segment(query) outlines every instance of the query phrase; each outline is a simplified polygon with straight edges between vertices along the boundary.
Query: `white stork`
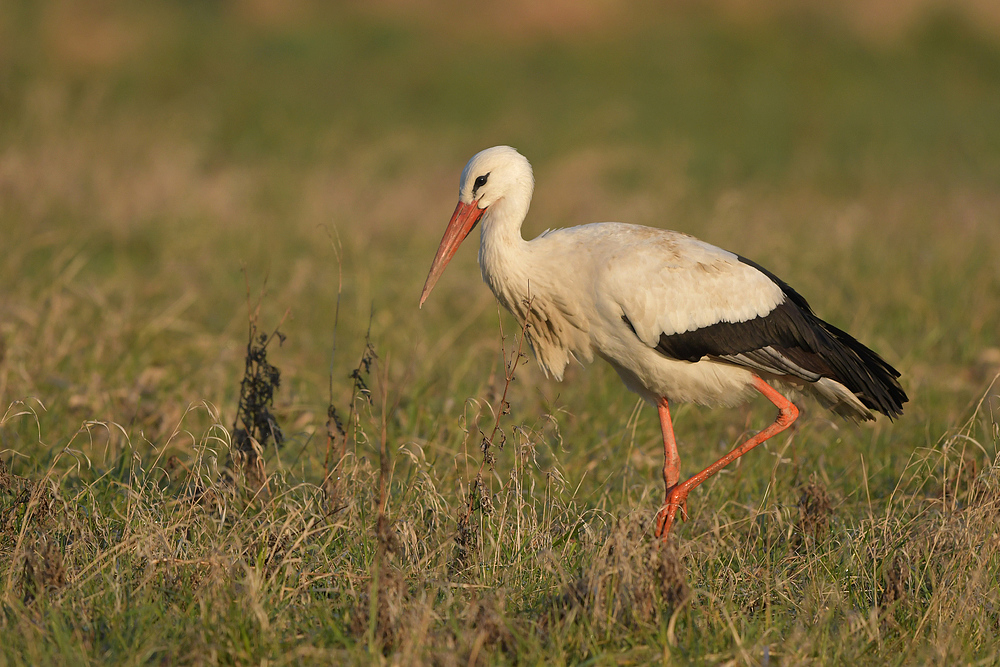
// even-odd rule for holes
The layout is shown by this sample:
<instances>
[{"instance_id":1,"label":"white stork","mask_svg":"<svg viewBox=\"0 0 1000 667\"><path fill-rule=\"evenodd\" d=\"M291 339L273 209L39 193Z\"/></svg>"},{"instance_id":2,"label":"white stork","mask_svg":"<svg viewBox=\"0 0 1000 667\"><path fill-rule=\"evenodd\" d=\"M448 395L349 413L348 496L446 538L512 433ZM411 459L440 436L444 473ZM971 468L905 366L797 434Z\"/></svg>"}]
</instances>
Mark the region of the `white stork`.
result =
<instances>
[{"instance_id":1,"label":"white stork","mask_svg":"<svg viewBox=\"0 0 1000 667\"><path fill-rule=\"evenodd\" d=\"M529 161L511 147L499 146L475 154L462 171L458 203L435 256L420 298L421 307L460 245L478 222L482 222L479 262L484 280L500 302L523 326L542 371L560 381L569 360L592 361L595 354L610 363L627 386L657 407L663 435L665 500L657 516L656 535L665 539L679 509L683 511L690 490L760 443L789 427L799 415L795 406L766 382L777 380L809 391L837 413L860 420L874 420L873 411L894 417L902 414L902 404L908 400L897 380L900 374L879 356L846 333L816 317L803 296L758 264L682 233L622 223L599 223L547 231L529 242L520 236L535 182ZM748 399L756 389L780 410L776 421L701 472L680 484L680 462L668 407L670 401L732 406Z\"/></svg>"}]
</instances>

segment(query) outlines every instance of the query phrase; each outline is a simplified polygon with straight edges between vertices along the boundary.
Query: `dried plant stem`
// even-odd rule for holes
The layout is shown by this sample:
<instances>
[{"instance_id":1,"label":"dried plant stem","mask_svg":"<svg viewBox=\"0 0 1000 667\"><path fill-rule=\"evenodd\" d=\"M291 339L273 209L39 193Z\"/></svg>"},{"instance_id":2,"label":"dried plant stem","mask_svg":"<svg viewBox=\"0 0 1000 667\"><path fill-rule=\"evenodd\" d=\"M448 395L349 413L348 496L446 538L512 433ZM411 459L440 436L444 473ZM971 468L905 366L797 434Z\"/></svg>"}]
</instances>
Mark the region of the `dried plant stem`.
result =
<instances>
[{"instance_id":1,"label":"dried plant stem","mask_svg":"<svg viewBox=\"0 0 1000 667\"><path fill-rule=\"evenodd\" d=\"M339 483L338 472L347 453L348 428L356 425L357 417L356 401L359 395L363 395L370 404L371 392L364 378L369 372L371 365L378 357L371 341L371 321L369 321L369 327L365 337L365 346L358 363L350 375L353 382L353 390L347 417L347 427L342 423L331 398L328 408L327 433L327 450L324 465L325 474L322 486L331 502L332 511L336 511ZM333 444L338 441L339 445L335 454Z\"/></svg>"},{"instance_id":2,"label":"dried plant stem","mask_svg":"<svg viewBox=\"0 0 1000 667\"><path fill-rule=\"evenodd\" d=\"M381 615L379 611L387 608L386 587L383 582L388 566L389 537L389 525L387 515L388 489L390 470L390 459L388 451L387 417L388 409L388 375L389 357L387 354L385 368L380 381L381 415L380 424L379 469L378 478L378 505L376 515L376 555L372 570L371 589L369 595L370 605L369 614L369 638L370 650L373 654L388 634L388 628L378 627Z\"/></svg>"},{"instance_id":3,"label":"dried plant stem","mask_svg":"<svg viewBox=\"0 0 1000 667\"><path fill-rule=\"evenodd\" d=\"M509 405L507 398L510 387L515 377L515 371L523 358L524 360L523 345L529 325L526 319L521 327L520 336L516 337L517 345L516 351L508 358L505 345L506 337L504 332L502 319L500 319L501 347L501 352L505 367L505 382L499 405L494 411L494 423L489 436L483 438L481 445L483 456L475 477L469 484L469 489L463 515L459 518L459 531L468 530L468 524L476 505L477 496L481 502L482 487L482 474L488 464L492 469L494 459L489 450L494 446L498 432L502 435L500 423L502 416L509 413ZM526 310L530 311L531 297L525 300Z\"/></svg>"},{"instance_id":4,"label":"dried plant stem","mask_svg":"<svg viewBox=\"0 0 1000 667\"><path fill-rule=\"evenodd\" d=\"M244 374L240 386L240 396L232 428L233 439L228 466L231 470L236 466L241 467L245 481L249 482L255 495L262 494L266 498L271 494L265 469L264 452L269 438L274 442L276 455L284 437L271 410L275 392L280 384L280 371L267 361L266 353L270 342L276 338L281 342L286 338L279 330L291 312L287 309L278 324L270 334L258 334L258 325L261 305L266 285L262 288L255 306L251 302L250 287L247 272L244 267L244 276L247 288L248 332Z\"/></svg>"},{"instance_id":5,"label":"dried plant stem","mask_svg":"<svg viewBox=\"0 0 1000 667\"><path fill-rule=\"evenodd\" d=\"M338 283L336 300L328 377L329 384L328 391L328 418L326 423L327 435L326 451L324 461L324 489L332 473L330 465L332 451L335 443L339 437L343 436L343 447L346 448L346 433L336 413L333 396L334 380L333 372L337 346L337 335L343 284L343 276L340 238L334 226L332 235L329 229L326 230L336 257L338 270Z\"/></svg>"}]
</instances>

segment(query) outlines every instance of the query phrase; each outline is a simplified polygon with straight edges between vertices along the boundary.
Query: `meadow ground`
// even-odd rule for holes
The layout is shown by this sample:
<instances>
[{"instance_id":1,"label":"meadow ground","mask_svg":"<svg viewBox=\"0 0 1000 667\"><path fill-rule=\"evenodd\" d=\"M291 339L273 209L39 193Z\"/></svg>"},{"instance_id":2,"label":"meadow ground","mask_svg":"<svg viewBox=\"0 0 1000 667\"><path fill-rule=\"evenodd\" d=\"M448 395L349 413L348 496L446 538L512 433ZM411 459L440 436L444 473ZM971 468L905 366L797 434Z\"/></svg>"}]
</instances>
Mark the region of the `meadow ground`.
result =
<instances>
[{"instance_id":1,"label":"meadow ground","mask_svg":"<svg viewBox=\"0 0 1000 667\"><path fill-rule=\"evenodd\" d=\"M991 4L970 2L966 13L929 14L924 3L846 3L842 12L727 2L673 9L588 2L473 10L458 2L427 9L392 1L325 8L308 2L86 3L55 0L0 5L0 664L644 664L652 662L751 664L993 664L1000 656L1000 486L997 373L1000 366L1000 41ZM545 380L530 357L518 358L519 332L480 282L474 248L463 248L423 309L415 308L421 284L454 202L459 171L472 152L500 142L516 146L533 161L538 187L525 233L608 218L678 229L753 258L793 284L825 319L854 333L900 370L910 399L902 419L861 426L837 420L805 398L799 424L697 490L667 549L651 538L661 492L658 420L603 364L571 368L564 384ZM693 472L774 417L762 399L737 410L683 406L674 413L685 473Z\"/></svg>"}]
</instances>

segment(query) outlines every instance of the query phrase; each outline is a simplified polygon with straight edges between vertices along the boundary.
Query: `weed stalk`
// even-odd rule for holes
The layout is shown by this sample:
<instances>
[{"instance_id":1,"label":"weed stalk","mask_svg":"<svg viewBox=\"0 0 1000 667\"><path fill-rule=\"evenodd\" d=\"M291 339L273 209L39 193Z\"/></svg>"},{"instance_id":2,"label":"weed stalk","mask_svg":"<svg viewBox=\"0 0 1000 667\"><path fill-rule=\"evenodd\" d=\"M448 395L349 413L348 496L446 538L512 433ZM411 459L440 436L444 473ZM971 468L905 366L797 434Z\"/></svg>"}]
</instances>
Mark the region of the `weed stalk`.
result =
<instances>
[{"instance_id":1,"label":"weed stalk","mask_svg":"<svg viewBox=\"0 0 1000 667\"><path fill-rule=\"evenodd\" d=\"M241 381L239 402L232 429L232 446L227 467L231 471L236 467L242 468L243 478L256 495L269 496L265 469L264 452L269 440L273 440L276 448L284 442L284 435L272 411L275 393L280 386L280 370L267 360L267 347L276 338L281 346L286 337L279 330L289 313L288 309L271 334L259 333L258 326L263 290L254 307L250 305L249 279L247 280L248 324L248 337L244 375Z\"/></svg>"},{"instance_id":2,"label":"weed stalk","mask_svg":"<svg viewBox=\"0 0 1000 667\"><path fill-rule=\"evenodd\" d=\"M518 366L526 356L523 352L523 343L530 325L526 319L521 328L520 336L514 336L517 343L516 350L508 358L506 350L506 337L501 318L500 322L501 344L501 353L505 367L505 383L498 408L494 412L494 423L489 436L483 435L480 447L483 455L475 477L470 483L465 506L458 520L457 548L455 558L459 570L467 565L475 539L475 534L471 524L473 512L477 507L488 514L490 503L489 497L484 488L482 475L487 465L492 470L495 463L495 457L491 451L495 445L502 449L506 439L500 424L502 416L510 413L510 406L507 396ZM530 312L532 296L524 300L526 311ZM500 439L499 445L495 442L499 433Z\"/></svg>"}]
</instances>

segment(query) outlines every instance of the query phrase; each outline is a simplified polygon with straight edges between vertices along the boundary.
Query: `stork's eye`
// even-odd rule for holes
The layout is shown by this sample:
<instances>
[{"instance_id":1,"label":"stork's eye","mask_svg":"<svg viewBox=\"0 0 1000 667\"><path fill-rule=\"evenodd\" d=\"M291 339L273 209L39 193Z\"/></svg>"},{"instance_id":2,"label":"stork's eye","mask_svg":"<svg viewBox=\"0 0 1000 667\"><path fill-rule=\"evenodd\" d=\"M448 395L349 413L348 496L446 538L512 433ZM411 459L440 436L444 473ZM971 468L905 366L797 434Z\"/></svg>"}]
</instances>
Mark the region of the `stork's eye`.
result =
<instances>
[{"instance_id":1,"label":"stork's eye","mask_svg":"<svg viewBox=\"0 0 1000 667\"><path fill-rule=\"evenodd\" d=\"M476 178L474 182L473 193L474 195L478 189L484 186L487 182L488 178L490 174L488 173Z\"/></svg>"}]
</instances>

